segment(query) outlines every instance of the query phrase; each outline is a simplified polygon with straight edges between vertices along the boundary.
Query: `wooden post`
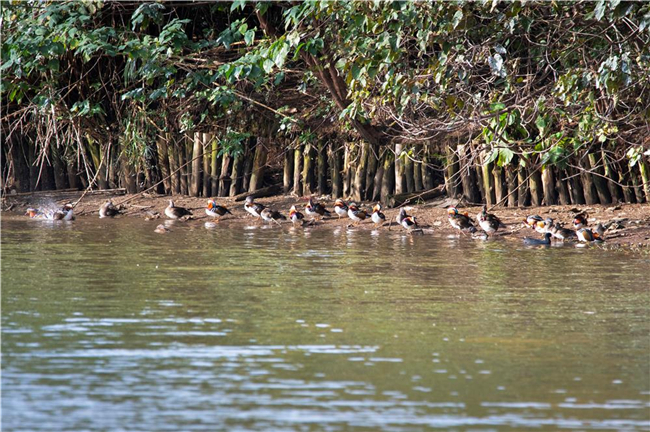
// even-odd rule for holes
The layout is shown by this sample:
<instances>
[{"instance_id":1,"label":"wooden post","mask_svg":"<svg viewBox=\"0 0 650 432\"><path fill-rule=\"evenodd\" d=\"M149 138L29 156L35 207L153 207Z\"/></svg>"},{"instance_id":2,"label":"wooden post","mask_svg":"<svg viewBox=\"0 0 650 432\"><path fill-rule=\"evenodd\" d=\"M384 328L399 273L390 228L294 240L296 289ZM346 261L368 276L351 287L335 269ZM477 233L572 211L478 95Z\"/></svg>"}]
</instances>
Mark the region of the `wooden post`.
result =
<instances>
[{"instance_id":1,"label":"wooden post","mask_svg":"<svg viewBox=\"0 0 650 432\"><path fill-rule=\"evenodd\" d=\"M352 199L356 201L362 201L365 195L365 180L367 163L368 159L369 145L367 142L363 142L360 146L360 154L358 159L358 163L355 169L354 179L352 193Z\"/></svg>"},{"instance_id":2,"label":"wooden post","mask_svg":"<svg viewBox=\"0 0 650 432\"><path fill-rule=\"evenodd\" d=\"M283 193L288 194L292 187L293 181L294 163L294 159L293 150L289 148L284 149L283 180Z\"/></svg>"},{"instance_id":3,"label":"wooden post","mask_svg":"<svg viewBox=\"0 0 650 432\"><path fill-rule=\"evenodd\" d=\"M379 155L377 163L377 167L374 178L372 179L373 187L373 192L369 199L373 201L377 201L381 200L381 193L383 178L385 170L384 161L388 152L386 149L383 149L382 153L379 153Z\"/></svg>"},{"instance_id":4,"label":"wooden post","mask_svg":"<svg viewBox=\"0 0 650 432\"><path fill-rule=\"evenodd\" d=\"M262 187L266 165L268 150L267 145L268 143L266 139L258 137L255 152L255 157L253 163L253 168L249 188L249 192L253 192Z\"/></svg>"},{"instance_id":5,"label":"wooden post","mask_svg":"<svg viewBox=\"0 0 650 432\"><path fill-rule=\"evenodd\" d=\"M504 183L504 177L503 168L498 165L497 163L493 163L493 167L492 172L494 185L495 197L495 204L502 202L504 207L506 203L501 201L506 197L507 193L506 194L507 187Z\"/></svg>"},{"instance_id":6,"label":"wooden post","mask_svg":"<svg viewBox=\"0 0 650 432\"><path fill-rule=\"evenodd\" d=\"M374 180L377 169L379 162L377 156L378 150L378 146L368 145L367 166L365 176L365 188L364 199L368 200L372 200L374 189L375 184Z\"/></svg>"},{"instance_id":7,"label":"wooden post","mask_svg":"<svg viewBox=\"0 0 650 432\"><path fill-rule=\"evenodd\" d=\"M459 159L459 168L464 198L469 203L475 204L481 202L481 199L478 188L478 183L475 171L472 166L468 153L468 149L466 145L458 145L457 152Z\"/></svg>"},{"instance_id":8,"label":"wooden post","mask_svg":"<svg viewBox=\"0 0 650 432\"><path fill-rule=\"evenodd\" d=\"M580 176L582 181L585 203L588 205L598 204L599 200L594 183L593 184L592 175L587 171L590 169L588 160L586 156L583 156L580 160L580 165L581 169Z\"/></svg>"},{"instance_id":9,"label":"wooden post","mask_svg":"<svg viewBox=\"0 0 650 432\"><path fill-rule=\"evenodd\" d=\"M529 186L531 197L531 204L534 206L542 206L543 188L541 175L540 171L541 167L539 168L533 164L530 168ZM537 159L537 157L531 157L531 161Z\"/></svg>"},{"instance_id":10,"label":"wooden post","mask_svg":"<svg viewBox=\"0 0 650 432\"><path fill-rule=\"evenodd\" d=\"M317 176L318 182L317 180L318 194L321 195L325 195L328 189L327 184L327 146L324 142L320 142L318 147L317 160L317 169L318 171Z\"/></svg>"},{"instance_id":11,"label":"wooden post","mask_svg":"<svg viewBox=\"0 0 650 432\"><path fill-rule=\"evenodd\" d=\"M404 174L404 157L402 154L403 147L402 144L395 144L395 195L404 194L407 190L406 180Z\"/></svg>"},{"instance_id":12,"label":"wooden post","mask_svg":"<svg viewBox=\"0 0 650 432\"><path fill-rule=\"evenodd\" d=\"M158 161L161 174L163 180L163 184L164 188L166 194L172 194L172 187L170 175L170 167L169 154L167 142L166 135L161 134L156 141L156 145L158 157Z\"/></svg>"},{"instance_id":13,"label":"wooden post","mask_svg":"<svg viewBox=\"0 0 650 432\"><path fill-rule=\"evenodd\" d=\"M557 204L556 185L552 166L544 165L542 168L542 183L544 195L544 203L548 206Z\"/></svg>"},{"instance_id":14,"label":"wooden post","mask_svg":"<svg viewBox=\"0 0 650 432\"><path fill-rule=\"evenodd\" d=\"M556 178L556 188L559 192L559 203L562 205L571 205L571 197L569 191L568 183L566 179L566 170L558 170Z\"/></svg>"},{"instance_id":15,"label":"wooden post","mask_svg":"<svg viewBox=\"0 0 650 432\"><path fill-rule=\"evenodd\" d=\"M304 196L308 196L312 194L313 172L312 144L306 144L304 148L303 157L303 170L302 175L303 189L302 193Z\"/></svg>"},{"instance_id":16,"label":"wooden post","mask_svg":"<svg viewBox=\"0 0 650 432\"><path fill-rule=\"evenodd\" d=\"M491 171L492 171L493 162L487 163L487 153L484 149L481 153L481 159L482 163L481 166L483 186L485 202L488 206L493 206L496 202L496 196L494 188L494 179Z\"/></svg>"},{"instance_id":17,"label":"wooden post","mask_svg":"<svg viewBox=\"0 0 650 432\"><path fill-rule=\"evenodd\" d=\"M219 184L219 189L218 196L224 197L229 195L230 190L231 179L230 176L230 170L232 157L228 154L222 154L222 160L220 173Z\"/></svg>"},{"instance_id":18,"label":"wooden post","mask_svg":"<svg viewBox=\"0 0 650 432\"><path fill-rule=\"evenodd\" d=\"M192 180L190 186L190 194L195 197L198 197L200 192L202 189L202 180L201 176L202 160L202 133L198 132L194 132L193 136L192 167Z\"/></svg>"},{"instance_id":19,"label":"wooden post","mask_svg":"<svg viewBox=\"0 0 650 432\"><path fill-rule=\"evenodd\" d=\"M384 170L383 174L381 190L381 201L385 203L389 196L393 195L395 186L395 177L394 154L388 149L385 153L383 161L383 166Z\"/></svg>"},{"instance_id":20,"label":"wooden post","mask_svg":"<svg viewBox=\"0 0 650 432\"><path fill-rule=\"evenodd\" d=\"M518 179L516 166L518 165L518 161L516 157L505 167L506 175L507 191L508 195L507 202L508 207L516 207L518 202Z\"/></svg>"},{"instance_id":21,"label":"wooden post","mask_svg":"<svg viewBox=\"0 0 650 432\"><path fill-rule=\"evenodd\" d=\"M517 168L518 198L518 207L524 207L529 206L531 202L531 195L529 190L527 177L528 175L528 170L525 166L520 163Z\"/></svg>"},{"instance_id":22,"label":"wooden post","mask_svg":"<svg viewBox=\"0 0 650 432\"><path fill-rule=\"evenodd\" d=\"M203 133L201 143L202 146L203 162L202 194L203 197L211 197L211 178L210 173L211 163L211 159L210 155L211 151L211 146L210 142L211 138L210 134L206 133Z\"/></svg>"},{"instance_id":23,"label":"wooden post","mask_svg":"<svg viewBox=\"0 0 650 432\"><path fill-rule=\"evenodd\" d=\"M167 141L172 143L172 145L168 145L168 156L170 164L171 179L171 194L176 195L180 194L180 182L181 174L179 170L179 153L177 144L175 140L172 140L172 136L171 132L166 134Z\"/></svg>"},{"instance_id":24,"label":"wooden post","mask_svg":"<svg viewBox=\"0 0 650 432\"><path fill-rule=\"evenodd\" d=\"M602 176L604 172L603 168L596 159L596 155L593 153L588 153L588 161L591 168L591 171L598 174L592 175L593 182L596 188L597 193L601 204L607 204L611 203L611 196L607 187L606 180Z\"/></svg>"},{"instance_id":25,"label":"wooden post","mask_svg":"<svg viewBox=\"0 0 650 432\"><path fill-rule=\"evenodd\" d=\"M345 145L344 157L343 176L343 194L346 198L352 195L353 181L353 167L351 166L356 154L357 150L357 146L353 143L347 142Z\"/></svg>"},{"instance_id":26,"label":"wooden post","mask_svg":"<svg viewBox=\"0 0 650 432\"><path fill-rule=\"evenodd\" d=\"M637 163L640 173L646 202L650 202L650 175L648 166L643 156L642 155Z\"/></svg>"},{"instance_id":27,"label":"wooden post","mask_svg":"<svg viewBox=\"0 0 650 432\"><path fill-rule=\"evenodd\" d=\"M618 176L616 172L616 165L609 162L606 154L603 149L601 152L603 162L604 170L604 174L609 180L606 181L610 194L613 203L622 202L624 201L624 197L622 189L619 185L614 182L615 177L618 181Z\"/></svg>"},{"instance_id":28,"label":"wooden post","mask_svg":"<svg viewBox=\"0 0 650 432\"><path fill-rule=\"evenodd\" d=\"M451 145L446 145L446 163L444 175L445 185L448 197L453 198L457 197L459 193L459 177L458 173L459 167L459 163L458 156Z\"/></svg>"},{"instance_id":29,"label":"wooden post","mask_svg":"<svg viewBox=\"0 0 650 432\"><path fill-rule=\"evenodd\" d=\"M184 135L182 135L178 147L178 153L179 159L178 159L181 176L180 177L180 193L183 195L189 195L188 183L189 179L188 173L187 156L187 137Z\"/></svg>"},{"instance_id":30,"label":"wooden post","mask_svg":"<svg viewBox=\"0 0 650 432\"><path fill-rule=\"evenodd\" d=\"M240 152L233 159L232 166L230 187L229 196L233 197L237 195L242 191L243 177L244 157L244 153Z\"/></svg>"},{"instance_id":31,"label":"wooden post","mask_svg":"<svg viewBox=\"0 0 650 432\"><path fill-rule=\"evenodd\" d=\"M218 154L218 140L213 137L211 144L212 151L211 156L210 181L211 179L211 196L215 196L218 195L219 189L219 177L220 175L219 170L220 166L220 162Z\"/></svg>"},{"instance_id":32,"label":"wooden post","mask_svg":"<svg viewBox=\"0 0 650 432\"><path fill-rule=\"evenodd\" d=\"M293 193L298 196L303 196L302 189L301 179L302 171L302 161L303 149L299 144L294 151L294 172L293 189Z\"/></svg>"},{"instance_id":33,"label":"wooden post","mask_svg":"<svg viewBox=\"0 0 650 432\"><path fill-rule=\"evenodd\" d=\"M415 192L414 169L414 163L412 158L408 154L404 154L404 173L406 184L406 189L407 193Z\"/></svg>"},{"instance_id":34,"label":"wooden post","mask_svg":"<svg viewBox=\"0 0 650 432\"><path fill-rule=\"evenodd\" d=\"M424 150L421 167L422 173L423 184L423 188L427 190L434 188L434 179L432 174L432 170L429 165L430 165L430 159L429 154L430 150L428 145L425 145ZM456 185L456 190L457 196L461 194L461 188L458 177L455 179ZM458 169L460 169L460 164L458 164Z\"/></svg>"},{"instance_id":35,"label":"wooden post","mask_svg":"<svg viewBox=\"0 0 650 432\"><path fill-rule=\"evenodd\" d=\"M331 142L329 146L331 172L332 192L332 198L339 198L343 196L343 185L342 172L343 152L339 149L336 148L336 143Z\"/></svg>"}]
</instances>

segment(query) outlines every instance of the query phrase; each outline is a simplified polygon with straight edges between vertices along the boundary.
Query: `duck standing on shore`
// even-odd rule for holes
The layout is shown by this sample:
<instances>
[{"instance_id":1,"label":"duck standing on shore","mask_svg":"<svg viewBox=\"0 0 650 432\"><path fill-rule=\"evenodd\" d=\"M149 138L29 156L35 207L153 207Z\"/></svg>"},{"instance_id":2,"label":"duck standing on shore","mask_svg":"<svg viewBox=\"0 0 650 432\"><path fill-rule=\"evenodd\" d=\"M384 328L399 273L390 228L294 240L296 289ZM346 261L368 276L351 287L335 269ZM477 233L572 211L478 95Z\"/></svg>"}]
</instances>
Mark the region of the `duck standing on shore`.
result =
<instances>
[{"instance_id":1,"label":"duck standing on shore","mask_svg":"<svg viewBox=\"0 0 650 432\"><path fill-rule=\"evenodd\" d=\"M348 216L348 204L340 198L335 201L334 208L335 213L339 216L339 221L342 216Z\"/></svg>"},{"instance_id":2,"label":"duck standing on shore","mask_svg":"<svg viewBox=\"0 0 650 432\"><path fill-rule=\"evenodd\" d=\"M592 242L600 242L604 241L600 237L598 233L594 233L591 229L585 227L578 229L576 233L579 241L587 243Z\"/></svg>"},{"instance_id":3,"label":"duck standing on shore","mask_svg":"<svg viewBox=\"0 0 650 432\"><path fill-rule=\"evenodd\" d=\"M386 217L385 216L381 211L382 207L380 203L378 203L373 207L372 211L371 220L377 225L382 223L386 221Z\"/></svg>"},{"instance_id":4,"label":"duck standing on shore","mask_svg":"<svg viewBox=\"0 0 650 432\"><path fill-rule=\"evenodd\" d=\"M405 209L402 208L398 217L400 225L404 228L410 233L413 230L418 228L417 222L415 217L407 214Z\"/></svg>"},{"instance_id":5,"label":"duck standing on shore","mask_svg":"<svg viewBox=\"0 0 650 432\"><path fill-rule=\"evenodd\" d=\"M300 226L304 225L304 218L305 218L304 214L298 211L295 205L294 205L290 208L289 217L293 225L299 224Z\"/></svg>"},{"instance_id":6,"label":"duck standing on shore","mask_svg":"<svg viewBox=\"0 0 650 432\"><path fill-rule=\"evenodd\" d=\"M576 215L573 222L574 228L577 230L584 228L588 226L588 214L585 212Z\"/></svg>"},{"instance_id":7,"label":"duck standing on shore","mask_svg":"<svg viewBox=\"0 0 650 432\"><path fill-rule=\"evenodd\" d=\"M262 204L256 203L255 203L253 198L252 196L248 196L245 201L244 207L247 212L253 216L258 219L261 218L261 213L265 208Z\"/></svg>"},{"instance_id":8,"label":"duck standing on shore","mask_svg":"<svg viewBox=\"0 0 650 432\"><path fill-rule=\"evenodd\" d=\"M558 222L556 222L549 231L555 238L562 240L568 240L577 239L576 231L566 228L562 227L562 225Z\"/></svg>"},{"instance_id":9,"label":"duck standing on shore","mask_svg":"<svg viewBox=\"0 0 650 432\"><path fill-rule=\"evenodd\" d=\"M367 212L364 210L359 209L359 207L355 204L357 203L350 203L348 207L348 216L353 222L356 225L366 219L368 216Z\"/></svg>"},{"instance_id":10,"label":"duck standing on shore","mask_svg":"<svg viewBox=\"0 0 650 432\"><path fill-rule=\"evenodd\" d=\"M263 220L268 222L270 223L274 222L280 225L279 219L280 220L286 220L286 217L279 212L268 208L264 208L261 212L260 215Z\"/></svg>"},{"instance_id":11,"label":"duck standing on shore","mask_svg":"<svg viewBox=\"0 0 650 432\"><path fill-rule=\"evenodd\" d=\"M554 222L552 218L547 218L542 221L537 221L533 227L538 233L543 234L550 232L551 229L554 224Z\"/></svg>"},{"instance_id":12,"label":"duck standing on shore","mask_svg":"<svg viewBox=\"0 0 650 432\"><path fill-rule=\"evenodd\" d=\"M169 200L169 205L165 210L165 214L168 218L173 219L179 219L183 217L192 215L191 211L185 208L175 206L173 200Z\"/></svg>"},{"instance_id":13,"label":"duck standing on shore","mask_svg":"<svg viewBox=\"0 0 650 432\"><path fill-rule=\"evenodd\" d=\"M451 226L456 229L462 232L468 232L472 233L476 232L476 228L472 220L467 213L461 214L456 207L451 206L447 209L448 215L448 220Z\"/></svg>"},{"instance_id":14,"label":"duck standing on shore","mask_svg":"<svg viewBox=\"0 0 650 432\"><path fill-rule=\"evenodd\" d=\"M227 214L232 214L226 207L216 204L215 200L209 200L207 206L205 210L205 214L218 220L222 217Z\"/></svg>"},{"instance_id":15,"label":"duck standing on shore","mask_svg":"<svg viewBox=\"0 0 650 432\"><path fill-rule=\"evenodd\" d=\"M108 201L103 204L102 205L99 209L99 218L113 217L119 214L120 214L120 210L113 204L112 200L109 199Z\"/></svg>"},{"instance_id":16,"label":"duck standing on shore","mask_svg":"<svg viewBox=\"0 0 650 432\"><path fill-rule=\"evenodd\" d=\"M317 216L320 216L321 218L325 216L330 216L331 212L327 210L324 206L319 203L315 203L310 196L308 203L305 207L305 213L313 219Z\"/></svg>"},{"instance_id":17,"label":"duck standing on shore","mask_svg":"<svg viewBox=\"0 0 650 432\"><path fill-rule=\"evenodd\" d=\"M537 222L542 222L543 220L542 216L536 215L530 215L526 217L526 219L521 223L527 227L533 229L535 229Z\"/></svg>"},{"instance_id":18,"label":"duck standing on shore","mask_svg":"<svg viewBox=\"0 0 650 432\"><path fill-rule=\"evenodd\" d=\"M484 205L482 211L478 213L477 218L478 222L480 226L485 232L488 236L493 234L497 231L499 227L505 227L505 226L498 217L493 214L487 213L487 207L488 206Z\"/></svg>"}]
</instances>

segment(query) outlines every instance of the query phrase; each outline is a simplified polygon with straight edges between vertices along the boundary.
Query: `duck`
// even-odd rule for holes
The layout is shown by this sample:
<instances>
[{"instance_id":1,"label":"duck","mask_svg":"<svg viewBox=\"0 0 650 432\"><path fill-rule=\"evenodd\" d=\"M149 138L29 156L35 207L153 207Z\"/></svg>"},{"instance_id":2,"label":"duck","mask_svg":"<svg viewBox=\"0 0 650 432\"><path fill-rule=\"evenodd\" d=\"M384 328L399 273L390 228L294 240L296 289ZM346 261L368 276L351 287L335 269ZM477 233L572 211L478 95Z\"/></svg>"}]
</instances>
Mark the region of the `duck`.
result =
<instances>
[{"instance_id":1,"label":"duck","mask_svg":"<svg viewBox=\"0 0 650 432\"><path fill-rule=\"evenodd\" d=\"M380 224L386 221L386 217L385 216L381 211L382 207L380 203L378 203L373 207L372 211L371 220L376 224Z\"/></svg>"},{"instance_id":2,"label":"duck","mask_svg":"<svg viewBox=\"0 0 650 432\"><path fill-rule=\"evenodd\" d=\"M286 220L286 216L282 215L279 211L273 210L269 208L264 208L260 213L261 218L265 221L269 222L270 223L274 222L278 224L279 225L280 224L278 220Z\"/></svg>"},{"instance_id":3,"label":"duck","mask_svg":"<svg viewBox=\"0 0 650 432\"><path fill-rule=\"evenodd\" d=\"M575 229L578 230L582 228L587 227L588 223L588 213L587 215L586 211L575 216L573 223Z\"/></svg>"},{"instance_id":4,"label":"duck","mask_svg":"<svg viewBox=\"0 0 650 432\"><path fill-rule=\"evenodd\" d=\"M565 240L576 239L577 236L575 231L567 228L563 228L561 224L557 222L550 228L549 232L556 238L561 240Z\"/></svg>"},{"instance_id":5,"label":"duck","mask_svg":"<svg viewBox=\"0 0 650 432\"><path fill-rule=\"evenodd\" d=\"M538 233L543 234L549 232L552 227L554 223L553 219L551 218L547 218L542 221L536 221L536 222L533 227Z\"/></svg>"},{"instance_id":6,"label":"duck","mask_svg":"<svg viewBox=\"0 0 650 432\"><path fill-rule=\"evenodd\" d=\"M364 210L359 209L356 203L350 203L348 207L348 217L351 219L357 224L366 219L368 216L367 212Z\"/></svg>"},{"instance_id":7,"label":"duck","mask_svg":"<svg viewBox=\"0 0 650 432\"><path fill-rule=\"evenodd\" d=\"M154 232L157 233L165 233L169 232L169 229L164 226L163 224L160 224L155 228Z\"/></svg>"},{"instance_id":8,"label":"duck","mask_svg":"<svg viewBox=\"0 0 650 432\"><path fill-rule=\"evenodd\" d=\"M598 237L602 239L606 230L602 223L598 223L595 230Z\"/></svg>"},{"instance_id":9,"label":"duck","mask_svg":"<svg viewBox=\"0 0 650 432\"><path fill-rule=\"evenodd\" d=\"M526 218L522 223L523 225L529 228L534 229L537 222L541 222L545 220L541 216L537 215L530 215L526 217Z\"/></svg>"},{"instance_id":10,"label":"duck","mask_svg":"<svg viewBox=\"0 0 650 432\"><path fill-rule=\"evenodd\" d=\"M166 216L171 219L177 219L181 218L185 216L192 215L191 211L185 208L175 206L173 200L169 200L169 206L164 211Z\"/></svg>"},{"instance_id":11,"label":"duck","mask_svg":"<svg viewBox=\"0 0 650 432\"><path fill-rule=\"evenodd\" d=\"M485 232L488 236L493 234L497 231L499 227L505 227L505 226L498 217L494 215L487 212L487 207L488 206L484 205L481 212L479 212L477 216L477 220L480 226Z\"/></svg>"},{"instance_id":12,"label":"duck","mask_svg":"<svg viewBox=\"0 0 650 432\"><path fill-rule=\"evenodd\" d=\"M31 207L26 209L25 215L31 217L29 218L38 219L46 219L47 215L39 210L40 209L32 208Z\"/></svg>"},{"instance_id":13,"label":"duck","mask_svg":"<svg viewBox=\"0 0 650 432\"><path fill-rule=\"evenodd\" d=\"M590 242L602 242L602 237L601 239L598 233L594 233L591 229L584 227L579 229L578 229L576 233L579 241L587 243Z\"/></svg>"},{"instance_id":14,"label":"duck","mask_svg":"<svg viewBox=\"0 0 650 432\"><path fill-rule=\"evenodd\" d=\"M418 228L417 222L415 217L407 214L405 209L403 207L400 211L399 220L400 218L400 225L410 232L414 229Z\"/></svg>"},{"instance_id":15,"label":"duck","mask_svg":"<svg viewBox=\"0 0 650 432\"><path fill-rule=\"evenodd\" d=\"M531 237L524 237L524 244L529 245L550 245L551 243L551 238L552 234L550 232L546 232L544 235L544 239L540 239Z\"/></svg>"},{"instance_id":16,"label":"duck","mask_svg":"<svg viewBox=\"0 0 650 432\"><path fill-rule=\"evenodd\" d=\"M232 214L226 207L216 204L215 200L211 200L207 202L207 207L205 210L206 215L210 216L217 219L217 220L227 214Z\"/></svg>"},{"instance_id":17,"label":"duck","mask_svg":"<svg viewBox=\"0 0 650 432\"><path fill-rule=\"evenodd\" d=\"M452 227L461 231L462 232L467 231L471 233L476 232L476 228L472 220L467 213L461 214L456 207L450 206L447 210L448 214L448 218L449 222Z\"/></svg>"},{"instance_id":18,"label":"duck","mask_svg":"<svg viewBox=\"0 0 650 432\"><path fill-rule=\"evenodd\" d=\"M304 218L305 218L304 214L297 210L296 206L292 205L289 212L289 218L291 221L293 225L298 224L302 226L304 223Z\"/></svg>"},{"instance_id":19,"label":"duck","mask_svg":"<svg viewBox=\"0 0 650 432\"><path fill-rule=\"evenodd\" d=\"M103 204L102 205L99 209L99 218L113 217L119 214L120 214L120 210L113 204L112 200L109 199L108 201Z\"/></svg>"},{"instance_id":20,"label":"duck","mask_svg":"<svg viewBox=\"0 0 650 432\"><path fill-rule=\"evenodd\" d=\"M47 219L58 220L71 221L75 219L73 210L73 206L70 204L65 204L62 208L55 211L50 215L45 216Z\"/></svg>"},{"instance_id":21,"label":"duck","mask_svg":"<svg viewBox=\"0 0 650 432\"><path fill-rule=\"evenodd\" d=\"M261 213L265 208L262 204L256 203L255 203L253 198L252 196L248 196L245 201L244 207L246 211L256 218L260 218L261 217Z\"/></svg>"},{"instance_id":22,"label":"duck","mask_svg":"<svg viewBox=\"0 0 650 432\"><path fill-rule=\"evenodd\" d=\"M305 210L308 216L312 217L313 220L318 214L321 218L325 216L330 216L331 212L327 210L324 206L319 203L315 203L310 196L308 203L305 207Z\"/></svg>"},{"instance_id":23,"label":"duck","mask_svg":"<svg viewBox=\"0 0 650 432\"><path fill-rule=\"evenodd\" d=\"M343 216L344 217L348 215L348 204L340 198L335 201L334 208L335 213L338 215L339 219Z\"/></svg>"}]
</instances>

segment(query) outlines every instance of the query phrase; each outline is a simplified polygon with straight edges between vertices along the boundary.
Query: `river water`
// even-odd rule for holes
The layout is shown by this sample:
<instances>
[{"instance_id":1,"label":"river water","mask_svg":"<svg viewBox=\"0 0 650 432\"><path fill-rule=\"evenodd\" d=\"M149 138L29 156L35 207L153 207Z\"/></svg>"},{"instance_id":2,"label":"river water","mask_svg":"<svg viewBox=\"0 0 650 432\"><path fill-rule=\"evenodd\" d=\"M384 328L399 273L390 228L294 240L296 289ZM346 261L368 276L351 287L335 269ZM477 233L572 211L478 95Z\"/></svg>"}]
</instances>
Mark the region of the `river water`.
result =
<instances>
[{"instance_id":1,"label":"river water","mask_svg":"<svg viewBox=\"0 0 650 432\"><path fill-rule=\"evenodd\" d=\"M298 229L223 224L208 231L201 222L176 223L166 235L152 232L158 221L81 219L72 223L37 221L4 214L2 222L2 431L13 431L372 430L650 430L650 260L646 256L575 247L526 248L518 242L498 240L484 242L434 235L410 236L395 230Z\"/></svg>"}]
</instances>

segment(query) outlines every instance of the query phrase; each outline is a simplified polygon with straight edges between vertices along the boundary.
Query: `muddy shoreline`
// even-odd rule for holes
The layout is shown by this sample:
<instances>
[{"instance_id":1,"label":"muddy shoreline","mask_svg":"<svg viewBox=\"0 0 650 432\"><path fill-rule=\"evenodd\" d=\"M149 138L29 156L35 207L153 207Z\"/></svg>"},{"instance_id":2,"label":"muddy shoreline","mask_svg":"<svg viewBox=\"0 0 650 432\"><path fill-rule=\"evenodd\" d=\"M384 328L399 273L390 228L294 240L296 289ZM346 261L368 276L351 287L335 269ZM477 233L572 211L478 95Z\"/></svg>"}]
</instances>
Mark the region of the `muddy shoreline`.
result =
<instances>
[{"instance_id":1,"label":"muddy shoreline","mask_svg":"<svg viewBox=\"0 0 650 432\"><path fill-rule=\"evenodd\" d=\"M600 247L616 249L622 248L643 249L650 251L650 204L618 204L614 205L554 206L517 208L494 208L489 211L496 215L506 224L506 228L500 228L494 239L521 240L525 236L542 237L530 229L523 227L521 221L528 215L537 214L543 217L550 217L570 228L574 215L579 212L588 212L589 226L595 227L599 222L606 226L605 241ZM119 195L113 196L102 194L98 195L86 195L75 207L75 215L79 218L98 218L98 208L109 198L124 212L115 219L127 217L149 219L154 227L166 219L164 212L170 197L154 195ZM459 234L447 222L446 207L455 202L446 198L435 202L407 207L408 213L415 216L425 235L430 234L446 236ZM28 207L53 207L77 201L82 194L39 196L7 196L3 198L3 210L22 215ZM243 209L243 202L226 197L217 197L216 202L227 207L233 214L223 218L217 227L238 224L246 225L257 222ZM190 209L195 216L183 223L203 223L213 220L203 212L208 199L183 196L173 197L175 205ZM284 195L257 199L259 203L288 215L289 207L296 205L302 212L308 198ZM353 228L359 230L385 229L390 230L403 230L394 221L400 209L383 209L388 222L378 228L368 219ZM351 221L335 215L310 225L308 229L323 229L348 226ZM474 220L481 207L458 207L463 212L467 212ZM333 213L333 200L328 197L315 197ZM363 207L370 209L373 203L362 203ZM282 226L291 226L290 222L284 221Z\"/></svg>"}]
</instances>

